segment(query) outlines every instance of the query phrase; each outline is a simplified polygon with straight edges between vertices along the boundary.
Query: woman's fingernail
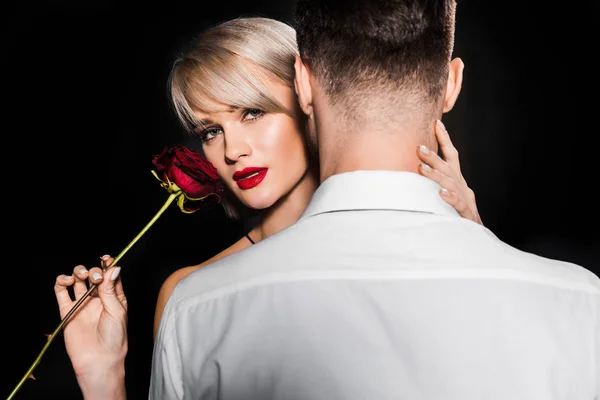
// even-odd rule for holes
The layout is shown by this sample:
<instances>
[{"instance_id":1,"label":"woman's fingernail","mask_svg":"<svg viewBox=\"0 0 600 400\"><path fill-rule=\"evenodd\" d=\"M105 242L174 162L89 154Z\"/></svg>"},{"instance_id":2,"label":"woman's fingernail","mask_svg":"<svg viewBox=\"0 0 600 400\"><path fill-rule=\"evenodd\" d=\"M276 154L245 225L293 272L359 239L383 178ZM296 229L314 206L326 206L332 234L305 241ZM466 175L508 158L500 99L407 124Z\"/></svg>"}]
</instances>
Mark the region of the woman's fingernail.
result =
<instances>
[{"instance_id":1,"label":"woman's fingernail","mask_svg":"<svg viewBox=\"0 0 600 400\"><path fill-rule=\"evenodd\" d=\"M441 191L442 194L447 196L448 195L450 194L448 190L444 188L442 188Z\"/></svg>"},{"instance_id":2,"label":"woman's fingernail","mask_svg":"<svg viewBox=\"0 0 600 400\"><path fill-rule=\"evenodd\" d=\"M446 130L445 126L442 121L438 119L437 122L438 126L443 130L445 131Z\"/></svg>"},{"instance_id":3,"label":"woman's fingernail","mask_svg":"<svg viewBox=\"0 0 600 400\"><path fill-rule=\"evenodd\" d=\"M69 276L65 276L65 279L70 280L74 278L72 275L67 275Z\"/></svg>"},{"instance_id":4,"label":"woman's fingernail","mask_svg":"<svg viewBox=\"0 0 600 400\"><path fill-rule=\"evenodd\" d=\"M101 257L99 257L103 260L108 260L106 259L110 258L110 255L104 255Z\"/></svg>"},{"instance_id":5,"label":"woman's fingernail","mask_svg":"<svg viewBox=\"0 0 600 400\"><path fill-rule=\"evenodd\" d=\"M421 164L422 169L426 172L431 172L432 170L432 169L429 165L425 164Z\"/></svg>"},{"instance_id":6,"label":"woman's fingernail","mask_svg":"<svg viewBox=\"0 0 600 400\"><path fill-rule=\"evenodd\" d=\"M430 151L426 146L422 145L418 148L420 148L420 151L424 154L429 154Z\"/></svg>"},{"instance_id":7,"label":"woman's fingernail","mask_svg":"<svg viewBox=\"0 0 600 400\"><path fill-rule=\"evenodd\" d=\"M83 274L87 273L87 269L85 268L80 268L78 271L79 273L83 275Z\"/></svg>"},{"instance_id":8,"label":"woman's fingernail","mask_svg":"<svg viewBox=\"0 0 600 400\"><path fill-rule=\"evenodd\" d=\"M111 278L112 281L115 281L118 277L120 273L121 267L115 267L112 273Z\"/></svg>"},{"instance_id":9,"label":"woman's fingernail","mask_svg":"<svg viewBox=\"0 0 600 400\"><path fill-rule=\"evenodd\" d=\"M103 277L102 276L99 272L94 272L92 275L92 276L95 280L99 280Z\"/></svg>"}]
</instances>

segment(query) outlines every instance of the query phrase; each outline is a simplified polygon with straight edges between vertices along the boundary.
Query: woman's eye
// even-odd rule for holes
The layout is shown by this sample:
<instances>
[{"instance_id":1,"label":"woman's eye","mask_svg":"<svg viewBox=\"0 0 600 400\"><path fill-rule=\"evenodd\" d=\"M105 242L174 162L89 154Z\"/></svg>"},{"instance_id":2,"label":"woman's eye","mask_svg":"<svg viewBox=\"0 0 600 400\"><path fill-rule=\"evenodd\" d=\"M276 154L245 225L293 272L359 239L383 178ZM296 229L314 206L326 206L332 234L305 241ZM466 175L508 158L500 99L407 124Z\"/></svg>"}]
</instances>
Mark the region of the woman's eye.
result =
<instances>
[{"instance_id":1,"label":"woman's eye","mask_svg":"<svg viewBox=\"0 0 600 400\"><path fill-rule=\"evenodd\" d=\"M244 112L243 117L244 120L254 120L260 118L265 113L261 110L257 109L249 109Z\"/></svg>"},{"instance_id":2,"label":"woman's eye","mask_svg":"<svg viewBox=\"0 0 600 400\"><path fill-rule=\"evenodd\" d=\"M202 131L200 134L202 141L207 142L213 139L219 134L222 132L220 128L210 128Z\"/></svg>"}]
</instances>

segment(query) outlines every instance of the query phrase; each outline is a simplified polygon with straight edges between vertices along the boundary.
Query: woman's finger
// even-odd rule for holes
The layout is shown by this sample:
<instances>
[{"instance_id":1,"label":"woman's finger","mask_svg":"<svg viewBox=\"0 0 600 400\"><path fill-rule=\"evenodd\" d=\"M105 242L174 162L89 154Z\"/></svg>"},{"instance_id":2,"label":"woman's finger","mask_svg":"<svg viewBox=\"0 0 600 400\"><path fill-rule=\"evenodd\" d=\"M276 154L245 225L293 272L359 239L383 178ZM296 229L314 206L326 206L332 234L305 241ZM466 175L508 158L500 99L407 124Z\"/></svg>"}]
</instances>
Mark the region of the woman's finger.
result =
<instances>
[{"instance_id":1,"label":"woman's finger","mask_svg":"<svg viewBox=\"0 0 600 400\"><path fill-rule=\"evenodd\" d=\"M453 144L447 131L444 125L441 120L437 120L435 131L437 140L440 146L444 159L457 173L461 173L461 171L458 151Z\"/></svg>"},{"instance_id":2,"label":"woman's finger","mask_svg":"<svg viewBox=\"0 0 600 400\"><path fill-rule=\"evenodd\" d=\"M103 282L98 287L98 295L105 309L112 315L120 318L124 317L126 310L126 299L119 297L116 287L116 283L118 282L121 268L118 266L112 266L105 270ZM121 286L121 294L123 294Z\"/></svg>"},{"instance_id":3,"label":"woman's finger","mask_svg":"<svg viewBox=\"0 0 600 400\"><path fill-rule=\"evenodd\" d=\"M127 300L125 295L120 277L120 266L114 265L114 258L108 254L100 258L102 259L103 266L109 267L105 269L104 276L105 284L100 287L99 288L101 299L106 306L110 306L114 310L118 309L118 302L126 312L127 308Z\"/></svg>"},{"instance_id":4,"label":"woman's finger","mask_svg":"<svg viewBox=\"0 0 600 400\"><path fill-rule=\"evenodd\" d=\"M440 195L442 199L452 206L458 211L462 218L464 218L480 224L482 224L481 220L477 212L470 208L467 200L460 196L456 193L446 189L442 188L440 191Z\"/></svg>"},{"instance_id":5,"label":"woman's finger","mask_svg":"<svg viewBox=\"0 0 600 400\"><path fill-rule=\"evenodd\" d=\"M444 174L438 169L433 168L427 164L421 162L419 172L424 176L438 183L441 187L446 189L452 192L458 192L457 184L454 178L450 176Z\"/></svg>"},{"instance_id":6,"label":"woman's finger","mask_svg":"<svg viewBox=\"0 0 600 400\"><path fill-rule=\"evenodd\" d=\"M462 179L462 176L459 171L454 170L451 165L438 156L435 152L423 145L418 147L418 156L422 162L445 175L450 176L456 179Z\"/></svg>"},{"instance_id":7,"label":"woman's finger","mask_svg":"<svg viewBox=\"0 0 600 400\"><path fill-rule=\"evenodd\" d=\"M483 225L481 218L476 208L477 207L470 207L469 200L464 198L460 196L455 192L442 188L440 191L440 195L445 201L456 209L462 217L470 220L479 224Z\"/></svg>"},{"instance_id":8,"label":"woman's finger","mask_svg":"<svg viewBox=\"0 0 600 400\"><path fill-rule=\"evenodd\" d=\"M86 282L88 278L89 274L87 268L82 265L77 265L73 270L73 275L75 280L73 288L76 300L80 298L87 292L88 288Z\"/></svg>"},{"instance_id":9,"label":"woman's finger","mask_svg":"<svg viewBox=\"0 0 600 400\"><path fill-rule=\"evenodd\" d=\"M462 217L471 219L469 218L472 216L467 204L467 203L463 198L459 196L454 192L445 188L442 188L439 193L443 200L447 202L457 210Z\"/></svg>"},{"instance_id":10,"label":"woman's finger","mask_svg":"<svg viewBox=\"0 0 600 400\"><path fill-rule=\"evenodd\" d=\"M98 285L102 283L104 279L104 275L102 269L98 267L94 267L90 269L89 274L89 284L91 285L93 284Z\"/></svg>"},{"instance_id":11,"label":"woman's finger","mask_svg":"<svg viewBox=\"0 0 600 400\"><path fill-rule=\"evenodd\" d=\"M108 255L103 255L101 258L102 267L105 271L108 268L113 266L114 259L112 256Z\"/></svg>"},{"instance_id":12,"label":"woman's finger","mask_svg":"<svg viewBox=\"0 0 600 400\"><path fill-rule=\"evenodd\" d=\"M59 308L61 319L66 315L73 305L73 301L68 291L68 287L72 286L76 280L72 276L63 274L58 276L57 276L54 288L55 293L57 301Z\"/></svg>"},{"instance_id":13,"label":"woman's finger","mask_svg":"<svg viewBox=\"0 0 600 400\"><path fill-rule=\"evenodd\" d=\"M115 280L114 281L114 286L115 294L117 298L121 303L125 309L126 311L127 309L127 299L125 295L120 274L120 268L121 267L115 266L115 268L119 268L119 270L117 271L113 270L111 274L111 279Z\"/></svg>"},{"instance_id":14,"label":"woman's finger","mask_svg":"<svg viewBox=\"0 0 600 400\"><path fill-rule=\"evenodd\" d=\"M104 279L104 275L103 270L99 267L94 267L89 270L88 276L89 286L94 285L98 286L102 283ZM93 297L98 297L98 291L97 286L91 293L92 298Z\"/></svg>"}]
</instances>

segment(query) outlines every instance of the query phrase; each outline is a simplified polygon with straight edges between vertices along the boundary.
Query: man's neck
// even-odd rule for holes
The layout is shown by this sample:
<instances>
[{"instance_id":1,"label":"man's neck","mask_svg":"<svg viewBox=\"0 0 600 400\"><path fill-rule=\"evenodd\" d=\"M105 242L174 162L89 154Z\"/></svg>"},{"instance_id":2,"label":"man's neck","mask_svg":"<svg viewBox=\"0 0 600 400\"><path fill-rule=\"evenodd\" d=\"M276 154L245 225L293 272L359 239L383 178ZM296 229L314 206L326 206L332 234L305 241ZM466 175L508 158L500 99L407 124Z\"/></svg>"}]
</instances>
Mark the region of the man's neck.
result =
<instances>
[{"instance_id":1,"label":"man's neck","mask_svg":"<svg viewBox=\"0 0 600 400\"><path fill-rule=\"evenodd\" d=\"M393 113L385 103L378 107L376 98L370 106L353 113L349 116L337 107L331 105L327 97L322 94L314 97L314 126L311 128L317 132L320 172L320 183L332 175L360 170L390 170L414 172L418 173L420 162L417 151L420 145L424 145L433 151L437 151L437 143L435 139L435 119L430 123L426 122L425 110L407 103L401 112Z\"/></svg>"},{"instance_id":2,"label":"man's neck","mask_svg":"<svg viewBox=\"0 0 600 400\"><path fill-rule=\"evenodd\" d=\"M417 138L422 136L410 132L382 133L374 131L360 134L343 134L345 139L339 140L340 136L330 135L326 132L320 136L319 144L320 164L320 182L332 175L360 170L385 170L406 171L418 173L418 169L421 162L417 154L418 148L421 144L432 146L427 143L417 143ZM330 138L338 140L322 140L325 138Z\"/></svg>"}]
</instances>

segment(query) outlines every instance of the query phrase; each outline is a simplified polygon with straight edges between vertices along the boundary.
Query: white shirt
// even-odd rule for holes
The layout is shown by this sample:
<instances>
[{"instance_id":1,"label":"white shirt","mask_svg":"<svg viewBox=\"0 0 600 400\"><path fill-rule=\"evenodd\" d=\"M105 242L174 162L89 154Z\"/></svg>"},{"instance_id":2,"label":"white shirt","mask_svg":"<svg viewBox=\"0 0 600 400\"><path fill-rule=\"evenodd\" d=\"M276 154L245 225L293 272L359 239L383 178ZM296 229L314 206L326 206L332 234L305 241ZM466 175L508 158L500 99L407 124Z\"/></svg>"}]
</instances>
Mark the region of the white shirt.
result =
<instances>
[{"instance_id":1,"label":"white shirt","mask_svg":"<svg viewBox=\"0 0 600 400\"><path fill-rule=\"evenodd\" d=\"M502 242L488 229L462 217L439 197L437 184L415 173L386 171L358 171L329 177L317 190L299 222L249 248L192 273L178 284L166 306L155 345L149 398L153 400L187 399L330 400L600 400L600 278L584 267L527 253Z\"/></svg>"}]
</instances>

